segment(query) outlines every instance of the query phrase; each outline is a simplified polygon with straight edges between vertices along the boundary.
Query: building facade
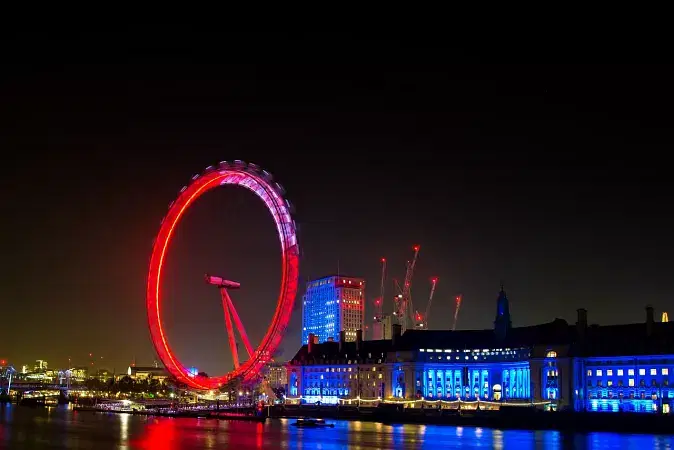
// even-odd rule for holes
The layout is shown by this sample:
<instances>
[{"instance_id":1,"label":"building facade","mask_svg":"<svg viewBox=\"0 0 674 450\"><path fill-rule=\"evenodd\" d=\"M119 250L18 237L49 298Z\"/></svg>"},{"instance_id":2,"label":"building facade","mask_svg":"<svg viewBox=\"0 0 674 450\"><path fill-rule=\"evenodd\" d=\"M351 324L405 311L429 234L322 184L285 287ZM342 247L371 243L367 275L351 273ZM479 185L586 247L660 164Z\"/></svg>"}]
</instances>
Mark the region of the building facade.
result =
<instances>
[{"instance_id":1,"label":"building facade","mask_svg":"<svg viewBox=\"0 0 674 450\"><path fill-rule=\"evenodd\" d=\"M128 376L135 381L156 380L162 384L166 381L169 375L166 369L157 365L153 366L145 367L133 366L129 366L125 375Z\"/></svg>"},{"instance_id":2,"label":"building facade","mask_svg":"<svg viewBox=\"0 0 674 450\"><path fill-rule=\"evenodd\" d=\"M276 389L282 388L287 390L287 370L285 364L277 363L272 363L267 366L266 371L265 377L269 384L271 388Z\"/></svg>"},{"instance_id":3,"label":"building facade","mask_svg":"<svg viewBox=\"0 0 674 450\"><path fill-rule=\"evenodd\" d=\"M331 338L337 340L341 331L345 332L347 342L356 340L356 331L364 329L365 297L365 281L361 278L348 277L335 275L307 282L306 292L303 298L302 321L302 344L308 344L310 334L316 336L320 342L327 341Z\"/></svg>"},{"instance_id":4,"label":"building facade","mask_svg":"<svg viewBox=\"0 0 674 450\"><path fill-rule=\"evenodd\" d=\"M387 314L382 317L381 326L382 324L382 339L388 340L392 339L393 331L393 326L395 322L394 316L390 314Z\"/></svg>"},{"instance_id":5,"label":"building facade","mask_svg":"<svg viewBox=\"0 0 674 450\"><path fill-rule=\"evenodd\" d=\"M362 332L357 332L355 342L348 342L343 333L338 341L318 343L315 338L301 348L288 365L288 397L307 403L336 404L356 399L368 402L414 400L417 407L428 401L445 403L468 402L539 404L547 409L605 412L659 412L669 415L674 393L670 386L674 372L674 328L668 323L654 322L652 308L647 308L645 323L605 326L587 325L587 311L579 308L576 325L557 318L553 322L527 327L512 327L507 296L503 288L498 296L494 329L457 331L435 330L409 330L402 334L399 325L393 324L391 340L362 341Z\"/></svg>"}]
</instances>

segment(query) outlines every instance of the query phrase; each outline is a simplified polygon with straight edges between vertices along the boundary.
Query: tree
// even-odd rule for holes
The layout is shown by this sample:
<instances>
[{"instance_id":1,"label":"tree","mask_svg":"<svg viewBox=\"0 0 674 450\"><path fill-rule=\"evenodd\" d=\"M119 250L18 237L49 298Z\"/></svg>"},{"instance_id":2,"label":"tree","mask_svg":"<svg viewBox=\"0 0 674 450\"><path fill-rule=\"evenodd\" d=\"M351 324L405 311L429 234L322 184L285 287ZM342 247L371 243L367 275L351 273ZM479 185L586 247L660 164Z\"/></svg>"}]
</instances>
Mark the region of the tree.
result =
<instances>
[{"instance_id":1,"label":"tree","mask_svg":"<svg viewBox=\"0 0 674 450\"><path fill-rule=\"evenodd\" d=\"M234 403L238 398L238 393L242 388L241 383L239 379L233 379L228 382L220 387L220 392L228 394L229 403Z\"/></svg>"},{"instance_id":2,"label":"tree","mask_svg":"<svg viewBox=\"0 0 674 450\"><path fill-rule=\"evenodd\" d=\"M137 379L134 386L134 392L138 393L143 392L147 392L149 389L149 382L148 378L138 381Z\"/></svg>"},{"instance_id":3,"label":"tree","mask_svg":"<svg viewBox=\"0 0 674 450\"><path fill-rule=\"evenodd\" d=\"M110 394L111 394L118 391L118 386L116 385L114 377L112 377L107 381L106 386L106 391Z\"/></svg>"},{"instance_id":4,"label":"tree","mask_svg":"<svg viewBox=\"0 0 674 450\"><path fill-rule=\"evenodd\" d=\"M99 391L103 390L103 388L102 384L99 379L95 378L89 378L84 383L86 388L91 391Z\"/></svg>"},{"instance_id":5,"label":"tree","mask_svg":"<svg viewBox=\"0 0 674 450\"><path fill-rule=\"evenodd\" d=\"M156 377L151 377L149 383L148 390L154 394L156 394L161 390L161 386L159 381Z\"/></svg>"},{"instance_id":6,"label":"tree","mask_svg":"<svg viewBox=\"0 0 674 450\"><path fill-rule=\"evenodd\" d=\"M286 392L284 387L280 387L276 388L272 388L272 390L278 400L283 400L286 395Z\"/></svg>"},{"instance_id":7,"label":"tree","mask_svg":"<svg viewBox=\"0 0 674 450\"><path fill-rule=\"evenodd\" d=\"M118 384L118 388L120 392L128 393L133 391L134 386L134 382L132 378L127 375L126 375L121 378L117 384Z\"/></svg>"}]
</instances>

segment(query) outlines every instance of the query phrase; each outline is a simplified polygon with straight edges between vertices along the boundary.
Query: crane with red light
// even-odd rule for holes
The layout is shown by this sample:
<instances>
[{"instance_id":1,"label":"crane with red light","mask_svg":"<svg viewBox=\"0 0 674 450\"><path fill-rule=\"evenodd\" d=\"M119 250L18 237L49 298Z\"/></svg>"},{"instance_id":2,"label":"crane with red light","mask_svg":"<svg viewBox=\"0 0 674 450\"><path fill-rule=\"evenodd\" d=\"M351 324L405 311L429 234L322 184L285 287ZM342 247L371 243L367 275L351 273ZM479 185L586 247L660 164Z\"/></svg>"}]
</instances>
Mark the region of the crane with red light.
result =
<instances>
[{"instance_id":1,"label":"crane with red light","mask_svg":"<svg viewBox=\"0 0 674 450\"><path fill-rule=\"evenodd\" d=\"M458 319L458 316L462 301L462 294L460 294L455 297L455 309L452 328L452 331L455 331Z\"/></svg>"},{"instance_id":2,"label":"crane with red light","mask_svg":"<svg viewBox=\"0 0 674 450\"><path fill-rule=\"evenodd\" d=\"M415 328L418 329L424 330L428 329L428 319L432 302L436 287L438 279L436 276L431 279L431 288L428 301L425 312L422 317L420 312L415 310Z\"/></svg>"},{"instance_id":3,"label":"crane with red light","mask_svg":"<svg viewBox=\"0 0 674 450\"><path fill-rule=\"evenodd\" d=\"M227 280L221 277L213 276L206 274L205 279L206 283L218 287L221 294L222 304L224 313L229 345L231 350L235 369L240 367L237 344L234 332L233 322L237 329L249 358L253 355L253 350L244 327L228 293L228 289L240 289L240 283L233 281Z\"/></svg>"},{"instance_id":4,"label":"crane with red light","mask_svg":"<svg viewBox=\"0 0 674 450\"><path fill-rule=\"evenodd\" d=\"M381 269L380 290L379 297L375 298L374 303L374 308L373 339L376 340L384 339L383 326L383 308L385 289L386 265L386 258L381 258Z\"/></svg>"},{"instance_id":5,"label":"crane with red light","mask_svg":"<svg viewBox=\"0 0 674 450\"><path fill-rule=\"evenodd\" d=\"M395 301L395 306L394 315L397 317L398 321L402 328L403 334L406 330L409 316L413 310L411 302L411 294L410 296L411 283L420 249L419 245L413 246L414 254L412 261L408 261L405 279L401 291Z\"/></svg>"}]
</instances>

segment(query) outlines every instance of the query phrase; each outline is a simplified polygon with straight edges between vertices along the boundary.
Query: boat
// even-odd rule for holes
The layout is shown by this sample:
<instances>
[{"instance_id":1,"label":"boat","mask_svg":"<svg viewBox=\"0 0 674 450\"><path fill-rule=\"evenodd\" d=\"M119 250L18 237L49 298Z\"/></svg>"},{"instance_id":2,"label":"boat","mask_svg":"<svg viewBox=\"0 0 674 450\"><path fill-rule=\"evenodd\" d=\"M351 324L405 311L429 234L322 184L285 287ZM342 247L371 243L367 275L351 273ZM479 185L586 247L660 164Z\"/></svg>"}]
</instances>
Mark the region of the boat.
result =
<instances>
[{"instance_id":1,"label":"boat","mask_svg":"<svg viewBox=\"0 0 674 450\"><path fill-rule=\"evenodd\" d=\"M333 428L334 424L330 423L326 423L323 419L300 418L291 425L298 427L317 428Z\"/></svg>"}]
</instances>

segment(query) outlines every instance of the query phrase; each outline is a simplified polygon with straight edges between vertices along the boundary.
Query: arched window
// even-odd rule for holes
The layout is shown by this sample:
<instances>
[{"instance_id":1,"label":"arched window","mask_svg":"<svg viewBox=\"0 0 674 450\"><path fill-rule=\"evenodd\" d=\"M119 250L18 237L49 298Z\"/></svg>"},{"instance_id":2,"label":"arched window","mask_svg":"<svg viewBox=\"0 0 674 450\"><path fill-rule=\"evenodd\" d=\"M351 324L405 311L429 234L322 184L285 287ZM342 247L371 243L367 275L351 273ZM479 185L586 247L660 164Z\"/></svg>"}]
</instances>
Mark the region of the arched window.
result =
<instances>
[{"instance_id":1,"label":"arched window","mask_svg":"<svg viewBox=\"0 0 674 450\"><path fill-rule=\"evenodd\" d=\"M555 358L557 357L557 353L554 351L548 351L546 355L547 358Z\"/></svg>"}]
</instances>

